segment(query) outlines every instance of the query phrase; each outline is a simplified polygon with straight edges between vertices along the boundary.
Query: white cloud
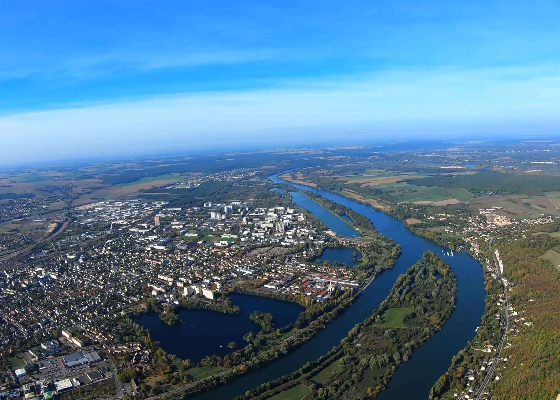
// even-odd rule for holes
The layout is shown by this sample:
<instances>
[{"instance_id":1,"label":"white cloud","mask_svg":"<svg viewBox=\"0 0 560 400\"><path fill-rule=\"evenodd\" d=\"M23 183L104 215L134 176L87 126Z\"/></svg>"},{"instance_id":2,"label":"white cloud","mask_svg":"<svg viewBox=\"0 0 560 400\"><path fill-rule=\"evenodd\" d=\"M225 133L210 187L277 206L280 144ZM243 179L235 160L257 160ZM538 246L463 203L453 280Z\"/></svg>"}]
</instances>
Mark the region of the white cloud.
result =
<instances>
[{"instance_id":1,"label":"white cloud","mask_svg":"<svg viewBox=\"0 0 560 400\"><path fill-rule=\"evenodd\" d=\"M280 139L289 140L290 135L301 140L302 129L310 129L307 133L310 142L321 137L320 130L328 127L332 135L343 135L347 126L411 129L416 124L468 121L475 123L487 121L555 119L560 115L560 77L554 74L555 66L540 66L522 69L485 69L481 70L393 71L382 74L332 80L292 81L273 89L229 92L195 93L118 102L11 115L0 118L0 138L3 149L10 150L4 161L9 162L34 157L43 159L96 154L104 152L134 151L169 148L191 148L202 145L226 143L239 144L256 140L274 141Z\"/></svg>"}]
</instances>

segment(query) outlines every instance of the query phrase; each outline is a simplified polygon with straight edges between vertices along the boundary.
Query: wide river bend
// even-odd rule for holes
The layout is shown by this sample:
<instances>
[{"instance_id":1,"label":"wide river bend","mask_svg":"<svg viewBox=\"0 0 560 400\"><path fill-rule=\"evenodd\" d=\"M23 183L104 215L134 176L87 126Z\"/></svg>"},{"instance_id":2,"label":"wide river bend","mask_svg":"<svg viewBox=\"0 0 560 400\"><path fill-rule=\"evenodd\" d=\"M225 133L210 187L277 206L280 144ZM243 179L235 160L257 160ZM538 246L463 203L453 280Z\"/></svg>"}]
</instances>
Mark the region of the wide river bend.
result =
<instances>
[{"instance_id":1,"label":"wide river bend","mask_svg":"<svg viewBox=\"0 0 560 400\"><path fill-rule=\"evenodd\" d=\"M199 395L196 399L229 399L243 394L261 384L297 370L307 362L317 359L339 343L357 323L362 322L375 310L388 294L398 276L420 259L425 251L431 251L446 261L455 273L457 282L456 308L444 327L412 354L409 360L400 366L386 388L377 398L382 399L394 399L427 398L431 387L450 365L452 357L460 351L474 336L484 310L485 292L481 265L466 252L451 254L448 249L429 240L413 234L404 224L391 216L356 201L333 193L283 181L276 175L269 178L274 182L290 185L296 189L317 193L368 217L372 222L378 231L401 245L402 253L392 269L382 272L361 294L353 306L314 337L290 354L261 369L249 373L230 383ZM300 194L293 196L293 201L316 215L329 227L342 236L355 236L342 225L339 218L305 196ZM346 232L341 232L336 228L342 229Z\"/></svg>"}]
</instances>

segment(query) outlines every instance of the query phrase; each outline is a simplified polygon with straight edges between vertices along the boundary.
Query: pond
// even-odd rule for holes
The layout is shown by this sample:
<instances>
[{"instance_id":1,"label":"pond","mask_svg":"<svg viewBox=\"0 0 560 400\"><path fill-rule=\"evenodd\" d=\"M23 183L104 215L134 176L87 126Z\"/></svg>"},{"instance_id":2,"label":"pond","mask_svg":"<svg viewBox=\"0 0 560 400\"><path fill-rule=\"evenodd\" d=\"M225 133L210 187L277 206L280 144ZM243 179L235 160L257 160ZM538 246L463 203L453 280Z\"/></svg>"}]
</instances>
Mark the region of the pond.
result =
<instances>
[{"instance_id":1,"label":"pond","mask_svg":"<svg viewBox=\"0 0 560 400\"><path fill-rule=\"evenodd\" d=\"M240 307L240 313L236 315L227 314L206 310L182 310L178 314L183 322L172 326L168 325L162 321L156 313L145 313L133 320L150 331L152 339L160 342L160 346L167 352L183 359L189 359L195 362L199 362L207 356L215 354L222 357L234 351L227 346L231 342L235 342L237 347L241 348L245 346L243 336L250 331L257 333L261 327L249 319L250 314L255 311L270 313L275 316L274 325L276 329L295 322L303 308L295 303L267 298L247 295L231 294L229 297L233 303Z\"/></svg>"},{"instance_id":2,"label":"pond","mask_svg":"<svg viewBox=\"0 0 560 400\"><path fill-rule=\"evenodd\" d=\"M323 262L328 260L331 264L335 261L341 264L345 264L347 266L352 267L360 263L359 259L361 259L361 254L362 253L358 252L356 261L354 258L354 253L357 251L353 248L347 247L330 247L325 249L322 254L315 259Z\"/></svg>"}]
</instances>

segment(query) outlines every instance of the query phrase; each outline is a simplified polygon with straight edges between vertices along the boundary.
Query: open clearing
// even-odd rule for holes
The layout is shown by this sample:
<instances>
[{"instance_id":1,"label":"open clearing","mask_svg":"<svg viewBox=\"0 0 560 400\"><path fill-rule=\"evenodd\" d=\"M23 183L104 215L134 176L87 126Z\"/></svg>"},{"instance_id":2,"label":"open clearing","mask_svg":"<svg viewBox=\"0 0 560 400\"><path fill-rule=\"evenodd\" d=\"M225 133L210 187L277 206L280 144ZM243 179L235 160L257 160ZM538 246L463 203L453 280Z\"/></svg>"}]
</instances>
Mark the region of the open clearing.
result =
<instances>
[{"instance_id":1,"label":"open clearing","mask_svg":"<svg viewBox=\"0 0 560 400\"><path fill-rule=\"evenodd\" d=\"M65 201L56 201L58 202L54 202L49 205L49 209L54 210L60 210L66 208L67 204Z\"/></svg>"},{"instance_id":2,"label":"open clearing","mask_svg":"<svg viewBox=\"0 0 560 400\"><path fill-rule=\"evenodd\" d=\"M343 195L362 202L370 205L374 207L383 211L387 211L391 208L382 204L376 200L372 198L369 198L348 189L344 189L341 194Z\"/></svg>"},{"instance_id":3,"label":"open clearing","mask_svg":"<svg viewBox=\"0 0 560 400\"><path fill-rule=\"evenodd\" d=\"M188 370L188 374L198 379L201 379L215 374L225 369L221 367L195 367Z\"/></svg>"},{"instance_id":4,"label":"open clearing","mask_svg":"<svg viewBox=\"0 0 560 400\"><path fill-rule=\"evenodd\" d=\"M418 178L423 177L419 175L395 175L391 176L381 177L376 177L372 178L364 177L349 180L345 183L359 183L362 187L366 187L377 186L389 183L395 183L403 181L407 179Z\"/></svg>"},{"instance_id":5,"label":"open clearing","mask_svg":"<svg viewBox=\"0 0 560 400\"><path fill-rule=\"evenodd\" d=\"M451 199L442 200L430 203L437 206L445 206L449 205L458 204L462 202L460 201L455 198L451 198Z\"/></svg>"},{"instance_id":6,"label":"open clearing","mask_svg":"<svg viewBox=\"0 0 560 400\"><path fill-rule=\"evenodd\" d=\"M333 178L343 181L348 184L359 184L363 187L374 186L378 186L387 184L396 183L409 179L425 177L425 175L412 173L400 173L392 171L380 170L373 170L366 170L363 174L356 174L358 175L351 174L335 176Z\"/></svg>"},{"instance_id":7,"label":"open clearing","mask_svg":"<svg viewBox=\"0 0 560 400\"><path fill-rule=\"evenodd\" d=\"M469 207L476 210L494 207L502 207L500 214L513 218L537 218L543 214L548 214L556 216L560 216L560 211L556 205L560 203L560 192L548 192L541 195L527 196L529 195L499 195L478 197L469 202Z\"/></svg>"},{"instance_id":8,"label":"open clearing","mask_svg":"<svg viewBox=\"0 0 560 400\"><path fill-rule=\"evenodd\" d=\"M14 356L8 359L13 369L20 368L22 368L27 365L27 361L23 353L19 353Z\"/></svg>"},{"instance_id":9,"label":"open clearing","mask_svg":"<svg viewBox=\"0 0 560 400\"><path fill-rule=\"evenodd\" d=\"M393 202L398 203L407 202L421 204L431 204L443 206L447 205L456 204L463 202L467 203L474 198L472 194L466 190L461 188L449 188L435 187L419 186L403 182L386 182L375 186L384 192L382 196L388 196ZM387 178L378 178L381 179L389 179Z\"/></svg>"},{"instance_id":10,"label":"open clearing","mask_svg":"<svg viewBox=\"0 0 560 400\"><path fill-rule=\"evenodd\" d=\"M94 201L97 199L115 199L130 195L139 191L167 185L177 182L177 179L155 179L148 182L129 184L125 186L121 186L105 187L83 195L73 201L72 206L74 207L83 205Z\"/></svg>"},{"instance_id":11,"label":"open clearing","mask_svg":"<svg viewBox=\"0 0 560 400\"><path fill-rule=\"evenodd\" d=\"M559 254L555 251L551 249L552 250L549 250L543 255L540 257L543 259L551 261L555 268L560 272L560 254Z\"/></svg>"},{"instance_id":12,"label":"open clearing","mask_svg":"<svg viewBox=\"0 0 560 400\"><path fill-rule=\"evenodd\" d=\"M446 188L446 191L453 197L458 200L462 202L468 202L472 200L473 198L473 194L471 194L468 190L461 188Z\"/></svg>"},{"instance_id":13,"label":"open clearing","mask_svg":"<svg viewBox=\"0 0 560 400\"><path fill-rule=\"evenodd\" d=\"M403 321L404 316L411 313L414 310L411 308L390 308L385 311L381 317L384 326L391 327L399 328L404 326Z\"/></svg>"},{"instance_id":14,"label":"open clearing","mask_svg":"<svg viewBox=\"0 0 560 400\"><path fill-rule=\"evenodd\" d=\"M289 173L284 174L279 176L280 179L293 183L312 187L316 188L314 187L318 186L314 183L303 180L303 175L299 171L296 175L296 179L293 179L291 174Z\"/></svg>"},{"instance_id":15,"label":"open clearing","mask_svg":"<svg viewBox=\"0 0 560 400\"><path fill-rule=\"evenodd\" d=\"M414 190L391 194L395 197L397 203L404 202L416 203L419 202L425 202L420 204L429 204L429 203L451 199L452 197L444 188L436 187L426 187L418 186Z\"/></svg>"},{"instance_id":16,"label":"open clearing","mask_svg":"<svg viewBox=\"0 0 560 400\"><path fill-rule=\"evenodd\" d=\"M116 185L116 187L127 187L131 186L140 185L153 182L156 181L174 181L172 182L182 181L184 178L178 175L168 174L169 175L164 175L152 177L146 177L132 182L120 184Z\"/></svg>"},{"instance_id":17,"label":"open clearing","mask_svg":"<svg viewBox=\"0 0 560 400\"><path fill-rule=\"evenodd\" d=\"M324 384L330 380L335 373L342 372L345 368L345 366L339 364L340 360L341 359L337 359L329 365L315 375L312 380L318 383Z\"/></svg>"},{"instance_id":18,"label":"open clearing","mask_svg":"<svg viewBox=\"0 0 560 400\"><path fill-rule=\"evenodd\" d=\"M414 218L407 218L405 221L407 225L411 225L420 224L423 222L421 220Z\"/></svg>"},{"instance_id":19,"label":"open clearing","mask_svg":"<svg viewBox=\"0 0 560 400\"><path fill-rule=\"evenodd\" d=\"M286 400L301 399L308 395L312 393L311 389L304 385L300 384L286 391L284 391L270 398L272 400Z\"/></svg>"}]
</instances>

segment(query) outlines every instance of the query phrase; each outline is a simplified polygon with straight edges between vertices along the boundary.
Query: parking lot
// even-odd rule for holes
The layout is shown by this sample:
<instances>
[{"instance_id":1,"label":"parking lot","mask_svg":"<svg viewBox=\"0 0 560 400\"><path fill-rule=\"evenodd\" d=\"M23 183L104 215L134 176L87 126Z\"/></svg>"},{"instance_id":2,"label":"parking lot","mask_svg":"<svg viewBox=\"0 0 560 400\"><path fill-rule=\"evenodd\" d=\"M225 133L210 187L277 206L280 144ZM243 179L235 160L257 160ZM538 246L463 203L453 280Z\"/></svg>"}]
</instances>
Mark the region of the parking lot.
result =
<instances>
[{"instance_id":1,"label":"parking lot","mask_svg":"<svg viewBox=\"0 0 560 400\"><path fill-rule=\"evenodd\" d=\"M31 377L35 380L50 381L57 381L70 378L80 378L80 383L85 384L91 383L91 381L87 376L88 373L93 373L91 376L96 378L97 374L92 372L97 371L103 376L111 375L111 364L103 360L93 364L84 364L71 367L66 367L62 356L58 356L45 359L38 362L40 370Z\"/></svg>"}]
</instances>

